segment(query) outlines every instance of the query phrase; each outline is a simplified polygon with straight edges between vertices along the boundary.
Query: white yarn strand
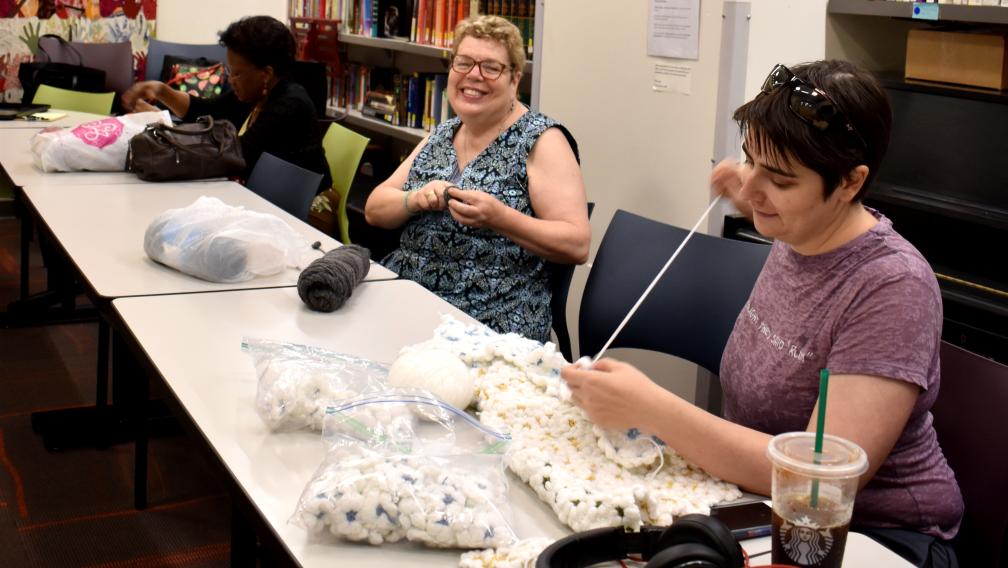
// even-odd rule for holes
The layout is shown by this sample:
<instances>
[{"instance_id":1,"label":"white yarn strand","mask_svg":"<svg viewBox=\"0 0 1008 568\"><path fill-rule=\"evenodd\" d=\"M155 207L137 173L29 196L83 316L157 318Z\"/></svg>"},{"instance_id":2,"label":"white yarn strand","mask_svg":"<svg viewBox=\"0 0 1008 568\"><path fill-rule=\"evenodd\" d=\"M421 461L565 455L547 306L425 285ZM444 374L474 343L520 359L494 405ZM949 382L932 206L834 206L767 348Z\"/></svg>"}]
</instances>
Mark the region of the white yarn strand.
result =
<instances>
[{"instance_id":1,"label":"white yarn strand","mask_svg":"<svg viewBox=\"0 0 1008 568\"><path fill-rule=\"evenodd\" d=\"M680 244L637 301L631 308L619 325L600 350L590 361L591 365L597 362L609 347L656 285L672 263L674 261L697 230L700 224L704 221L720 199L718 195L709 205ZM583 357L576 362L581 366L589 362Z\"/></svg>"}]
</instances>

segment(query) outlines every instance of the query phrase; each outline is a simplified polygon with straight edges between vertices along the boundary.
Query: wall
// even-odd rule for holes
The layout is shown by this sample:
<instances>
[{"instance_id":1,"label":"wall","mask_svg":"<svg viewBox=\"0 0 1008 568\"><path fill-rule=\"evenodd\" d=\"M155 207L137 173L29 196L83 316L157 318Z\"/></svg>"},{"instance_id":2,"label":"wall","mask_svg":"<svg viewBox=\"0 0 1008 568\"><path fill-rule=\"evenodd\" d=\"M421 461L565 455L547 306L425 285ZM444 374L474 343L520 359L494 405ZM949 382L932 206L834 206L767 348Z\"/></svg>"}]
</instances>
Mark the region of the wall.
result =
<instances>
[{"instance_id":1,"label":"wall","mask_svg":"<svg viewBox=\"0 0 1008 568\"><path fill-rule=\"evenodd\" d=\"M578 139L589 200L597 204L592 218L593 254L615 209L620 208L679 226L691 227L708 202L708 178L712 159L722 4L720 0L702 0L700 19L700 48L698 61L659 59L646 55L648 2L586 2L582 0L547 0L544 7L544 35L538 43L542 48L540 110L564 123ZM692 400L695 377L694 366L652 354L624 354L672 391ZM690 95L652 91L655 63L683 63L692 67ZM575 315L587 270L580 268L570 291Z\"/></svg>"},{"instance_id":2,"label":"wall","mask_svg":"<svg viewBox=\"0 0 1008 568\"><path fill-rule=\"evenodd\" d=\"M216 43L219 33L231 22L247 15L269 15L286 22L287 0L163 0L158 5L156 37L161 40L185 43Z\"/></svg>"},{"instance_id":3,"label":"wall","mask_svg":"<svg viewBox=\"0 0 1008 568\"><path fill-rule=\"evenodd\" d=\"M825 58L826 28L826 10L827 0L752 0L751 5L752 18L751 22L746 85L746 100L756 95L764 79L775 64L780 63L787 65Z\"/></svg>"},{"instance_id":4,"label":"wall","mask_svg":"<svg viewBox=\"0 0 1008 568\"><path fill-rule=\"evenodd\" d=\"M568 125L579 141L588 197L597 204L592 220L593 254L613 213L617 207L683 227L691 227L709 201L708 178L712 161L723 158L714 151L719 80L723 1L701 0L700 55L697 61L667 60L646 55L647 2L585 2L581 0L547 0L543 9L543 23L540 110ZM746 100L756 94L768 70L777 62L792 63L825 57L826 0L752 0L744 83ZM637 364L665 387L692 401L695 395L695 366L653 353L622 351L614 354ZM693 67L690 95L655 92L651 87L656 62L685 63ZM575 344L578 303L589 268L581 266L575 275L568 312Z\"/></svg>"}]
</instances>

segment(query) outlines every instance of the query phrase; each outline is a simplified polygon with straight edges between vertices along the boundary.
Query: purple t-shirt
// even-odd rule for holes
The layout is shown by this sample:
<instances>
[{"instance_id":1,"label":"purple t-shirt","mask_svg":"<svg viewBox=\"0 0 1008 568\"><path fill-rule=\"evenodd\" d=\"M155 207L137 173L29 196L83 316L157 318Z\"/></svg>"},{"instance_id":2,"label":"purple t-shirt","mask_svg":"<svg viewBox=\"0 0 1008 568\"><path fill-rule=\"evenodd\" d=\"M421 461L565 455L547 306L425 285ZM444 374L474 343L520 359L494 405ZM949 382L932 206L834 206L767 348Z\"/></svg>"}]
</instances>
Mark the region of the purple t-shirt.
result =
<instances>
[{"instance_id":1,"label":"purple t-shirt","mask_svg":"<svg viewBox=\"0 0 1008 568\"><path fill-rule=\"evenodd\" d=\"M890 220L873 210L879 221L871 230L832 252L803 257L783 242L775 243L746 305L740 314L725 349L720 369L726 419L768 434L806 430L818 393L819 368L827 367L832 375L857 374L879 376L911 383L922 389L901 436L881 467L856 497L853 524L874 527L897 527L946 538L956 535L964 506L955 478L938 445L930 410L938 394L940 378L939 353L942 309L939 290L933 272L917 250L893 230Z\"/></svg>"}]
</instances>

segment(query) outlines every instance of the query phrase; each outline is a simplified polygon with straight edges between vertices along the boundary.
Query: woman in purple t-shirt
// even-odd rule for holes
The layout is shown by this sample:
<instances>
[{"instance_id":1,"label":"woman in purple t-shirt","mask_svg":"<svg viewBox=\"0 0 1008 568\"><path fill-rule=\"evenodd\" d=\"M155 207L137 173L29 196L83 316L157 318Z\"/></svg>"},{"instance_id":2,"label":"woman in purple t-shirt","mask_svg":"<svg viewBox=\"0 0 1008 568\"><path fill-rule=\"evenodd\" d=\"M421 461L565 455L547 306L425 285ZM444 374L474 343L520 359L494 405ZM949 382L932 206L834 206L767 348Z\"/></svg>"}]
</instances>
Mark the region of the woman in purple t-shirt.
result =
<instances>
[{"instance_id":1,"label":"woman in purple t-shirt","mask_svg":"<svg viewBox=\"0 0 1008 568\"><path fill-rule=\"evenodd\" d=\"M712 415L663 389L631 365L603 358L589 371L570 366L562 371L576 402L600 427L637 428L658 436L689 460L717 476L756 493L769 494L771 466L765 454L771 436L788 431L815 430L819 368L829 368L831 375L825 431L853 441L866 450L870 467L861 480L852 525L921 566L956 566L955 556L947 542L957 531L963 508L958 486L937 442L930 411L938 392L942 301L933 272L917 250L893 230L891 221L861 202L887 148L892 118L887 95L871 74L845 61L823 61L789 68L778 64L766 79L760 94L737 110L734 116L744 134L745 165L724 161L712 171L712 186L753 219L758 232L775 239L769 258L729 338L722 359L720 377L724 389L725 419Z\"/></svg>"}]
</instances>

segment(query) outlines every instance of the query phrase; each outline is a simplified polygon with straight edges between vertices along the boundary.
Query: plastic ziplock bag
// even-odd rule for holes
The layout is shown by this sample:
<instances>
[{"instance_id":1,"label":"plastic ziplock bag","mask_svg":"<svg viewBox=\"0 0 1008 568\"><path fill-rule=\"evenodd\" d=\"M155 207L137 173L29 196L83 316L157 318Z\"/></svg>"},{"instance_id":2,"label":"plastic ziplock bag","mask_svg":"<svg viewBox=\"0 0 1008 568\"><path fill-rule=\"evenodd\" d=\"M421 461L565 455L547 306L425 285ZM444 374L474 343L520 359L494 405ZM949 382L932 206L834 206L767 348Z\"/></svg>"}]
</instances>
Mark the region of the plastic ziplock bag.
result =
<instances>
[{"instance_id":1,"label":"plastic ziplock bag","mask_svg":"<svg viewBox=\"0 0 1008 568\"><path fill-rule=\"evenodd\" d=\"M327 406L365 394L384 391L388 369L386 365L362 358L331 351L317 347L247 337L242 340L242 350L252 358L258 378L256 401L256 411L265 424L273 431L309 428L318 431L322 429Z\"/></svg>"},{"instance_id":2,"label":"plastic ziplock bag","mask_svg":"<svg viewBox=\"0 0 1008 568\"><path fill-rule=\"evenodd\" d=\"M217 198L202 196L185 208L170 209L156 217L147 228L144 238L144 251L153 260L188 274L213 282L245 282L257 276L276 274L288 267L297 267L311 250L308 241L278 217L227 205Z\"/></svg>"},{"instance_id":3,"label":"plastic ziplock bag","mask_svg":"<svg viewBox=\"0 0 1008 568\"><path fill-rule=\"evenodd\" d=\"M323 435L332 449L303 492L292 521L316 536L326 532L346 540L367 542L374 545L405 540L436 548L493 548L515 542L507 496L508 485L501 458L511 438L479 423L469 415L433 397L391 391L385 394L361 397L328 410ZM375 429L376 419L391 408L408 409L411 416L424 416L424 420L403 421L395 427Z\"/></svg>"},{"instance_id":4,"label":"plastic ziplock bag","mask_svg":"<svg viewBox=\"0 0 1008 568\"><path fill-rule=\"evenodd\" d=\"M88 122L72 128L47 128L35 134L31 139L30 148L35 166L44 172L87 171L125 171L128 142L135 135L141 132L151 123L172 124L168 111L153 111L125 115Z\"/></svg>"}]
</instances>

